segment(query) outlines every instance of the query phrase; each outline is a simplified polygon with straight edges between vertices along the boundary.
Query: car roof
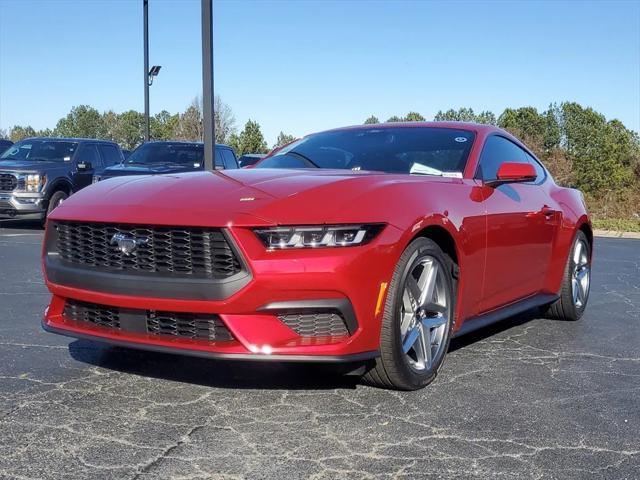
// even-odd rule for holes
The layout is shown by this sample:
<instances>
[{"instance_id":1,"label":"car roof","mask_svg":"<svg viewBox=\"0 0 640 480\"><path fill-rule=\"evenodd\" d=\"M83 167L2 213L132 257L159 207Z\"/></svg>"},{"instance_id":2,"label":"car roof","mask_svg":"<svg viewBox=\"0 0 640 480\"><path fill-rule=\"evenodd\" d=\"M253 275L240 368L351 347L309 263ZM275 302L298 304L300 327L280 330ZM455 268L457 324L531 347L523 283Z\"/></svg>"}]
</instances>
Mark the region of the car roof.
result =
<instances>
[{"instance_id":1,"label":"car roof","mask_svg":"<svg viewBox=\"0 0 640 480\"><path fill-rule=\"evenodd\" d=\"M149 144L174 144L195 145L204 145L204 142L199 142L179 140L152 140L145 142L140 145ZM231 148L230 146L223 144L216 144L215 147L227 148Z\"/></svg>"},{"instance_id":2,"label":"car roof","mask_svg":"<svg viewBox=\"0 0 640 480\"><path fill-rule=\"evenodd\" d=\"M395 128L445 128L474 131L479 133L500 132L504 132L503 130L493 125L481 124L469 122L447 121L435 121L431 122L393 122L373 124L363 124L337 128L324 131L318 133L324 133L333 131L350 130L378 129Z\"/></svg>"},{"instance_id":3,"label":"car roof","mask_svg":"<svg viewBox=\"0 0 640 480\"><path fill-rule=\"evenodd\" d=\"M22 140L40 140L55 141L53 142L60 141L68 141L79 142L79 143L83 142L102 143L113 144L117 145L117 142L111 140L95 139L88 138L66 137L29 137Z\"/></svg>"}]
</instances>

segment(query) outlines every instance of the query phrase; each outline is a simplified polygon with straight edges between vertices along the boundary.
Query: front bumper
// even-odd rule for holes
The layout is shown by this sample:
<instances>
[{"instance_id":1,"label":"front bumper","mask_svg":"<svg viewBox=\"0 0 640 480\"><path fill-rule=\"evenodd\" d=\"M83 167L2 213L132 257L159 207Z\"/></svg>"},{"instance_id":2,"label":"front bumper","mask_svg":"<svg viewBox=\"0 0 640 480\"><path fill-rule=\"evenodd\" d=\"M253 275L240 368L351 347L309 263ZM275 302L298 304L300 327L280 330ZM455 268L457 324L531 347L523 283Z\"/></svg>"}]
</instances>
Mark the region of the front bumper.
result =
<instances>
[{"instance_id":1,"label":"front bumper","mask_svg":"<svg viewBox=\"0 0 640 480\"><path fill-rule=\"evenodd\" d=\"M10 192L0 192L0 219L27 219L40 220L44 218L46 213L46 200L42 193Z\"/></svg>"},{"instance_id":2,"label":"front bumper","mask_svg":"<svg viewBox=\"0 0 640 480\"><path fill-rule=\"evenodd\" d=\"M43 321L44 330L78 338L88 338L122 346L216 358L301 361L356 361L375 357L378 353L381 318L386 290L398 257L400 231L389 225L372 243L363 246L327 249L287 251L267 251L250 229L232 228L227 231L235 241L251 272L251 280L239 290L225 299L214 300L137 296L85 289L56 283L47 278L47 285L54 295ZM217 315L232 334L232 341L213 341L169 335L159 335L140 330L110 329L74 320L65 315L65 304L69 299L128 310L135 309L148 312L179 312ZM282 315L288 313L322 311L338 311L346 321L348 333L335 336L308 336L299 334L282 321Z\"/></svg>"}]
</instances>

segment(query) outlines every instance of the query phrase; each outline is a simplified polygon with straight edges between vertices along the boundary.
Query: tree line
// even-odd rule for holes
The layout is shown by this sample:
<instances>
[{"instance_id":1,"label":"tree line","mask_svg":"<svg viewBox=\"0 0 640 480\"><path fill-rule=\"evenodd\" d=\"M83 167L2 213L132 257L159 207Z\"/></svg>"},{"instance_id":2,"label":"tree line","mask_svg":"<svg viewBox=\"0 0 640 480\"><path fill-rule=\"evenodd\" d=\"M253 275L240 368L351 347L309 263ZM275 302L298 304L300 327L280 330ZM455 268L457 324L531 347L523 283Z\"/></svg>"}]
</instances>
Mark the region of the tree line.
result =
<instances>
[{"instance_id":1,"label":"tree line","mask_svg":"<svg viewBox=\"0 0 640 480\"><path fill-rule=\"evenodd\" d=\"M113 140L126 149L132 150L144 141L144 114L134 110L119 113L109 110L101 113L96 109L88 105L80 105L72 108L69 113L58 121L53 129L36 130L30 126L15 125L6 132L0 131L0 138L6 137L15 142L30 137L63 137L96 138ZM246 153L267 153L269 149L258 122L249 119L241 131L237 132L234 115L231 109L219 96L215 96L214 107L215 142L231 145L239 155ZM155 140L203 141L203 125L202 102L196 97L184 112L172 114L164 110L150 117L150 139ZM281 131L273 148L292 141L296 138Z\"/></svg>"},{"instance_id":2,"label":"tree line","mask_svg":"<svg viewBox=\"0 0 640 480\"><path fill-rule=\"evenodd\" d=\"M588 107L572 102L565 102L558 104L552 104L542 112L533 107L507 108L498 116L489 111L476 112L471 108L463 108L440 111L434 116L434 121L461 121L495 125L506 130L524 142L547 167L558 184L582 189L591 210L597 218L615 218L633 220L638 228L640 216L640 139L638 133L627 128L618 120L607 120L605 116ZM395 116L388 118L386 122L425 121L424 116L412 111L403 117ZM378 117L372 115L363 123L370 124L379 123Z\"/></svg>"}]
</instances>

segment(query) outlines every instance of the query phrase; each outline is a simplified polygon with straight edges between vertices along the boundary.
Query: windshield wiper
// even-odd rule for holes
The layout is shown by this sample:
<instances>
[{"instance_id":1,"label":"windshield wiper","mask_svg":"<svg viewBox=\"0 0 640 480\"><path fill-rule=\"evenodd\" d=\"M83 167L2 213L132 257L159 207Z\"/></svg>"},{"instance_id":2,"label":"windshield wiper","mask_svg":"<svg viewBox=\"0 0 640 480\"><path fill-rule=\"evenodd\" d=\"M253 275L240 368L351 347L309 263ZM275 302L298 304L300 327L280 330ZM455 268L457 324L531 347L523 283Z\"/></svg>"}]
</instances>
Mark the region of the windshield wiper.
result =
<instances>
[{"instance_id":1,"label":"windshield wiper","mask_svg":"<svg viewBox=\"0 0 640 480\"><path fill-rule=\"evenodd\" d=\"M314 167L317 168L321 168L320 166L313 161L308 157L298 152L293 151L289 151L289 152L284 153L284 155L291 155L296 156L304 160L309 163Z\"/></svg>"}]
</instances>

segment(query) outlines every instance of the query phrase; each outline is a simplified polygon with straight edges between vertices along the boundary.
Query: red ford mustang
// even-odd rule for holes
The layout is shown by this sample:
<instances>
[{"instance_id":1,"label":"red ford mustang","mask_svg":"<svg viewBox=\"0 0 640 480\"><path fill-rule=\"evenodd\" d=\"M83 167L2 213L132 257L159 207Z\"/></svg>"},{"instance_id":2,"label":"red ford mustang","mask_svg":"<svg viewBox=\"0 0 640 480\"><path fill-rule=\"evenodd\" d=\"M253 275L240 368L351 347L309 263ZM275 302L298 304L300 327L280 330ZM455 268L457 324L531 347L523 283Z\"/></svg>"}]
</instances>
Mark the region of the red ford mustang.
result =
<instances>
[{"instance_id":1,"label":"red ford mustang","mask_svg":"<svg viewBox=\"0 0 640 480\"><path fill-rule=\"evenodd\" d=\"M557 186L545 168L523 144L499 128L465 123L411 123L356 126L309 135L272 154L252 169L110 179L73 195L49 216L43 256L46 281L53 297L42 324L47 331L130 347L226 359L363 362L368 367L365 378L375 385L400 389L418 389L434 380L452 337L537 306L550 315L576 321L584 312L589 294L592 230L581 193Z\"/></svg>"}]
</instances>

